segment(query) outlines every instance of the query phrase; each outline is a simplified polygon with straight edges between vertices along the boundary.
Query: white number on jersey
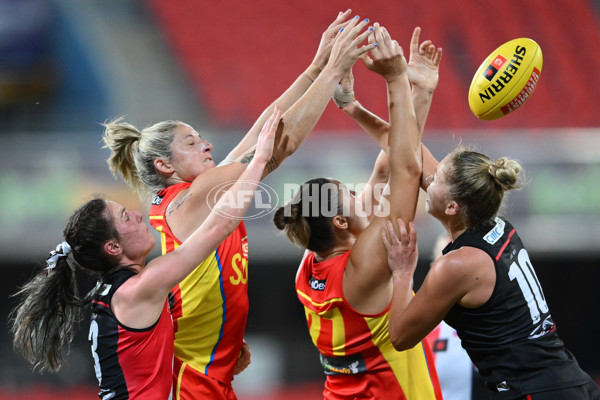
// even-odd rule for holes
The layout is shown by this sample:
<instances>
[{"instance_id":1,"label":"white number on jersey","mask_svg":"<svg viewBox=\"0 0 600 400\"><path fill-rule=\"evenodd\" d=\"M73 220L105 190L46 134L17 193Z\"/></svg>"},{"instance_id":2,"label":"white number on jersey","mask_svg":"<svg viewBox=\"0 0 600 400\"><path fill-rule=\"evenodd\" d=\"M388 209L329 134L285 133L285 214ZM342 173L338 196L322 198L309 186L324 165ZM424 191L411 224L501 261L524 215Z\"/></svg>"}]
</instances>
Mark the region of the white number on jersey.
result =
<instances>
[{"instance_id":1,"label":"white number on jersey","mask_svg":"<svg viewBox=\"0 0 600 400\"><path fill-rule=\"evenodd\" d=\"M518 262L513 262L509 270L508 274L511 280L516 279L521 290L528 305L533 324L540 323L540 314L548 312L548 308L540 285L532 265L528 254L525 249L520 249L517 259Z\"/></svg>"}]
</instances>

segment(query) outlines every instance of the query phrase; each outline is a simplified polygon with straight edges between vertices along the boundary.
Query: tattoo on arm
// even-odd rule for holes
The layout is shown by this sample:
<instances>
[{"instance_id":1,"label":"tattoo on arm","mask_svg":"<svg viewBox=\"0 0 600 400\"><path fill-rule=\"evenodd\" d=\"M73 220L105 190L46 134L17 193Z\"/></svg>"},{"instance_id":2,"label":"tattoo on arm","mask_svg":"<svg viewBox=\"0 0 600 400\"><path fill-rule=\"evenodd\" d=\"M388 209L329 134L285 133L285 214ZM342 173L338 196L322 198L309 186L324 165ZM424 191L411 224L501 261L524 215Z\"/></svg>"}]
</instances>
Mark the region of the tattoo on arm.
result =
<instances>
[{"instance_id":1,"label":"tattoo on arm","mask_svg":"<svg viewBox=\"0 0 600 400\"><path fill-rule=\"evenodd\" d=\"M244 155L244 157L239 161L243 164L246 164L250 162L253 158L255 154L255 150L253 150Z\"/></svg>"},{"instance_id":2,"label":"tattoo on arm","mask_svg":"<svg viewBox=\"0 0 600 400\"><path fill-rule=\"evenodd\" d=\"M264 170L267 174L273 171L274 170L279 166L279 163L273 156L267 163Z\"/></svg>"},{"instance_id":3,"label":"tattoo on arm","mask_svg":"<svg viewBox=\"0 0 600 400\"><path fill-rule=\"evenodd\" d=\"M267 163L265 166L264 171L264 176L269 173L276 169L279 165L280 163L274 158L276 157L272 157ZM250 162L254 157L255 153L255 150L253 150L249 152L239 161L243 164L246 164Z\"/></svg>"},{"instance_id":4,"label":"tattoo on arm","mask_svg":"<svg viewBox=\"0 0 600 400\"><path fill-rule=\"evenodd\" d=\"M181 207L185 201L190 195L191 194L187 193L180 198L170 204L167 211L167 215L171 215L173 212Z\"/></svg>"}]
</instances>

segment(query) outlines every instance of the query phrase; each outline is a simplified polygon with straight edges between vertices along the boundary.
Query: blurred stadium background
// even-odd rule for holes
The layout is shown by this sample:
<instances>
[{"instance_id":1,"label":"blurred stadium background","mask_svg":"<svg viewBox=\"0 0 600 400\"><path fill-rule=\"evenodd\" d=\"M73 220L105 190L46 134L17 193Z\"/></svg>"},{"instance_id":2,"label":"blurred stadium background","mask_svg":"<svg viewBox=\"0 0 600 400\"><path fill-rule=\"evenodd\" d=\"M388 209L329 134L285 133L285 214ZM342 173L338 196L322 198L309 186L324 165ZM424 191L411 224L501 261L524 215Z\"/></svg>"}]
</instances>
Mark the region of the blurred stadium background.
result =
<instances>
[{"instance_id":1,"label":"blurred stadium background","mask_svg":"<svg viewBox=\"0 0 600 400\"><path fill-rule=\"evenodd\" d=\"M507 213L527 243L560 334L586 371L600 377L599 318L600 244L600 113L596 97L600 92L600 0L528 0L513 2L407 0L395 2L382 1L305 0L301 2L262 0L247 1L155 0L0 0L0 137L1 181L0 232L1 313L6 329L0 329L0 398L42 399L93 398L97 389L87 342L87 319L83 322L65 368L57 375L37 375L12 351L7 317L15 299L10 297L59 242L67 216L93 193L101 193L138 210L146 209L122 182L112 178L106 165L107 150L102 149L100 123L121 115L139 128L166 119L179 119L192 125L214 145L215 159L221 160L261 113L311 62L322 32L339 11L352 8L354 13L382 23L406 50L414 27L422 26L423 36L444 48L441 77L423 139L440 159L458 143L472 144L492 156L506 155L523 161L530 184L508 198ZM305 325L303 310L296 298L293 281L301 253L276 232L268 216L246 222L250 240L250 311L247 333L254 363L233 381L240 400L282 398L289 400L319 398L324 377ZM282 204L284 183L299 183L316 176L332 176L351 184L366 182L378 148L331 103L308 140L265 183L278 191ZM490 122L477 120L469 111L466 94L475 69L494 48L516 37L530 37L541 45L545 63L536 92L523 108L500 120ZM358 63L355 68L357 98L370 110L387 117L385 84ZM420 208L417 218L421 255L417 286L428 268L428 254L442 228Z\"/></svg>"}]
</instances>

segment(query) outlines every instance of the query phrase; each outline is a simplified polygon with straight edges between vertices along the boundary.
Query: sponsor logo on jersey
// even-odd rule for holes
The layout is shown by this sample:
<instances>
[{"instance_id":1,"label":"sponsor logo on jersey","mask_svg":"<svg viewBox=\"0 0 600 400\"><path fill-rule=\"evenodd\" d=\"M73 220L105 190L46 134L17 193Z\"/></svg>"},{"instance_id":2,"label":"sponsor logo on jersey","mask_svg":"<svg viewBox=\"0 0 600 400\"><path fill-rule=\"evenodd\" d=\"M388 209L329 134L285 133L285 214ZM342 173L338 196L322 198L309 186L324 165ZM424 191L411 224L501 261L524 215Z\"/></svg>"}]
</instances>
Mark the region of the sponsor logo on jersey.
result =
<instances>
[{"instance_id":1,"label":"sponsor logo on jersey","mask_svg":"<svg viewBox=\"0 0 600 400\"><path fill-rule=\"evenodd\" d=\"M248 241L247 236L245 236L241 239L242 245L243 257L247 259L248 257Z\"/></svg>"},{"instance_id":2,"label":"sponsor logo on jersey","mask_svg":"<svg viewBox=\"0 0 600 400\"><path fill-rule=\"evenodd\" d=\"M446 338L442 339L436 339L432 347L433 352L444 352L448 350L448 340L449 339Z\"/></svg>"},{"instance_id":3,"label":"sponsor logo on jersey","mask_svg":"<svg viewBox=\"0 0 600 400\"><path fill-rule=\"evenodd\" d=\"M164 195L156 195L153 199L151 204L154 205L159 206L161 203L164 197Z\"/></svg>"},{"instance_id":4,"label":"sponsor logo on jersey","mask_svg":"<svg viewBox=\"0 0 600 400\"><path fill-rule=\"evenodd\" d=\"M535 339L543 336L551 332L555 331L556 327L550 315L548 315L542 322L542 323L537 325L535 329L531 332L528 338L531 339Z\"/></svg>"},{"instance_id":5,"label":"sponsor logo on jersey","mask_svg":"<svg viewBox=\"0 0 600 400\"><path fill-rule=\"evenodd\" d=\"M98 280L93 290L94 291L98 290L98 295L101 296L107 296L112 286L112 284L102 284L102 282Z\"/></svg>"},{"instance_id":6,"label":"sponsor logo on jersey","mask_svg":"<svg viewBox=\"0 0 600 400\"><path fill-rule=\"evenodd\" d=\"M359 353L343 357L327 357L320 353L320 361L326 375L349 375L367 372L366 362Z\"/></svg>"},{"instance_id":7,"label":"sponsor logo on jersey","mask_svg":"<svg viewBox=\"0 0 600 400\"><path fill-rule=\"evenodd\" d=\"M309 284L312 289L318 291L324 291L326 284L326 279L320 280L317 279L311 276L309 279Z\"/></svg>"},{"instance_id":8,"label":"sponsor logo on jersey","mask_svg":"<svg viewBox=\"0 0 600 400\"><path fill-rule=\"evenodd\" d=\"M107 296L112 286L111 284L104 284L99 294L102 296Z\"/></svg>"},{"instance_id":9,"label":"sponsor logo on jersey","mask_svg":"<svg viewBox=\"0 0 600 400\"><path fill-rule=\"evenodd\" d=\"M483 239L490 244L493 245L504 235L505 222L501 219L497 217L495 218L496 224L493 229L489 231L486 235L484 235Z\"/></svg>"}]
</instances>

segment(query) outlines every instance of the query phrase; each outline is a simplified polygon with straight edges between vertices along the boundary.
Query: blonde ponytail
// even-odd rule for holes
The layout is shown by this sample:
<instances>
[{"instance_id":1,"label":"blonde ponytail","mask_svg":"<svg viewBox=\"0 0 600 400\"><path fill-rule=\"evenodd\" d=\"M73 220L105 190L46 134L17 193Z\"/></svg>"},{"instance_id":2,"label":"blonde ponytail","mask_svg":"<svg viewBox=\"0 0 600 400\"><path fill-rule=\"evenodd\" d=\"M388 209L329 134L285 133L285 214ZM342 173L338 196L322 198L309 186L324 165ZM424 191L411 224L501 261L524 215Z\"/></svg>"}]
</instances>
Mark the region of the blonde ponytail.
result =
<instances>
[{"instance_id":1,"label":"blonde ponytail","mask_svg":"<svg viewBox=\"0 0 600 400\"><path fill-rule=\"evenodd\" d=\"M140 131L131 124L124 122L122 117L104 124L105 132L103 138L106 148L111 149L111 155L107 160L110 169L115 177L121 175L128 186L143 198L167 186L167 177L158 172L155 167L154 161L159 158L170 161L171 155L171 146L174 136L174 131L182 122L170 120L157 123Z\"/></svg>"},{"instance_id":2,"label":"blonde ponytail","mask_svg":"<svg viewBox=\"0 0 600 400\"><path fill-rule=\"evenodd\" d=\"M140 194L145 191L145 186L138 176L135 160L135 154L138 150L138 147L142 134L137 128L130 124L125 122L120 122L124 119L121 117L110 122L103 124L105 131L103 139L105 143L105 148L111 149L111 155L107 160L109 167L116 179L120 174L127 185L131 187L134 191Z\"/></svg>"}]
</instances>

